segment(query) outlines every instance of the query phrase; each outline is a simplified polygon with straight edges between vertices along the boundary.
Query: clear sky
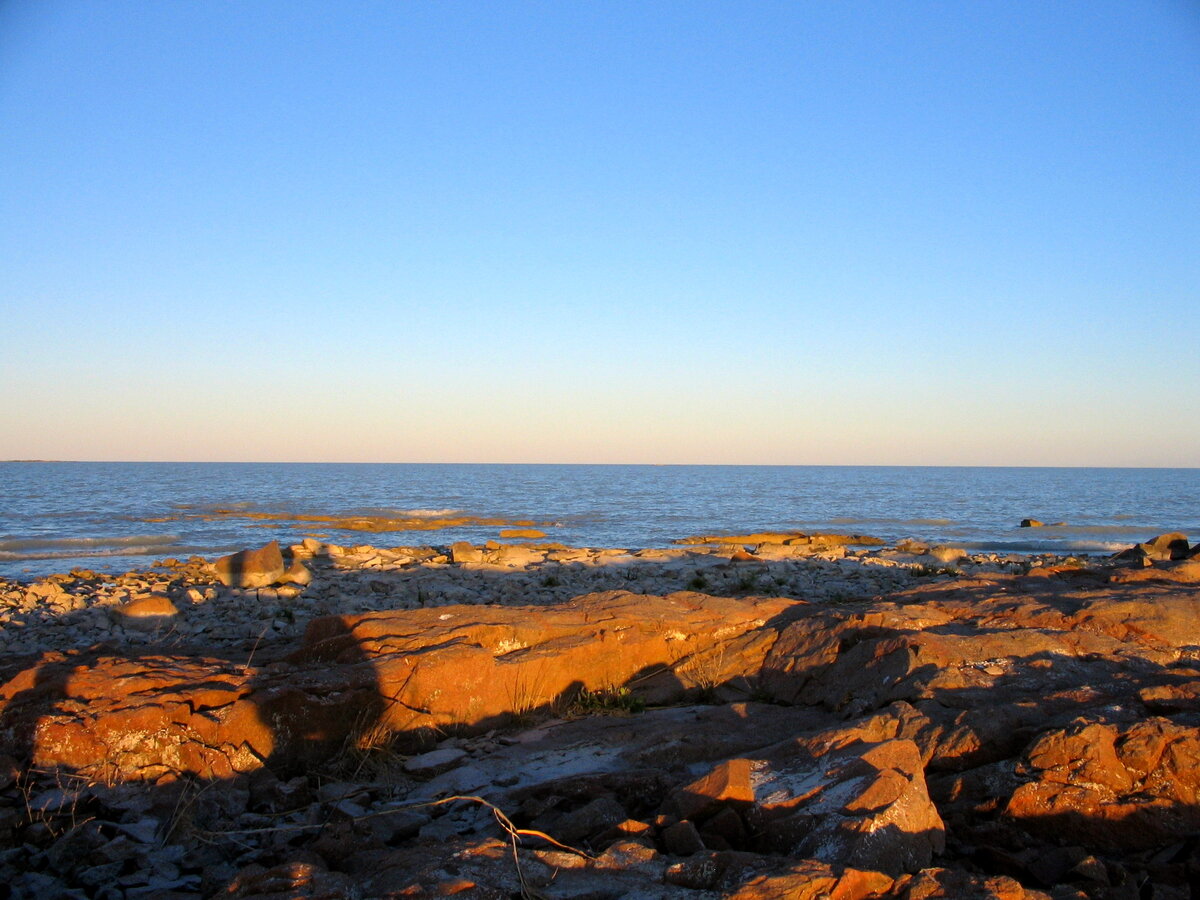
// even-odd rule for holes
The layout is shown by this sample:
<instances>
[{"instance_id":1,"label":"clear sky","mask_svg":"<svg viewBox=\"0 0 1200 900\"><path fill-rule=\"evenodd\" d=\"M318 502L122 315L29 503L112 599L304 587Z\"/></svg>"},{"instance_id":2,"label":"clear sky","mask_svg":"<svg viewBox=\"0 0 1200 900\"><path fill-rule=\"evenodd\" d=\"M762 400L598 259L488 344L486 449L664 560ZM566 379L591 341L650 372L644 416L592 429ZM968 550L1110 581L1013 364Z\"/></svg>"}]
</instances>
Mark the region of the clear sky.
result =
<instances>
[{"instance_id":1,"label":"clear sky","mask_svg":"<svg viewBox=\"0 0 1200 900\"><path fill-rule=\"evenodd\" d=\"M1200 6L1189 0L919 2L213 2L0 0L0 458L866 464L1200 465Z\"/></svg>"}]
</instances>

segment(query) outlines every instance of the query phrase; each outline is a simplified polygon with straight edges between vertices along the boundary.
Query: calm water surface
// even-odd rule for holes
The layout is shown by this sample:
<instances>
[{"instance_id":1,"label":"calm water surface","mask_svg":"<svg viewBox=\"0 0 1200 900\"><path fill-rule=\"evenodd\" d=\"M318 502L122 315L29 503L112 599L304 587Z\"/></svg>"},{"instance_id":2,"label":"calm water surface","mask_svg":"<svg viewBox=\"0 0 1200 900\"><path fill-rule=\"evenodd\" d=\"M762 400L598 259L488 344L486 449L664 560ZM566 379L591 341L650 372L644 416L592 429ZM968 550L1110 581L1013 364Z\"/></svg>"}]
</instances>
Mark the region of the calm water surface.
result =
<instances>
[{"instance_id":1,"label":"calm water surface","mask_svg":"<svg viewBox=\"0 0 1200 900\"><path fill-rule=\"evenodd\" d=\"M344 464L43 463L0 463L0 575L27 578L81 566L113 572L142 567L166 556L217 555L277 538L289 544L316 530L338 543L390 546L488 540L498 535L495 527L367 534L293 522L190 518L193 513L232 508L271 513L404 515L416 511L458 511L470 515L546 522L548 538L567 544L640 548L670 545L671 540L695 534L777 529L865 533L891 541L909 537L1005 552L1108 552L1165 531L1182 530L1200 541L1200 469L501 465ZM1026 516L1065 525L1031 530L1017 527Z\"/></svg>"}]
</instances>

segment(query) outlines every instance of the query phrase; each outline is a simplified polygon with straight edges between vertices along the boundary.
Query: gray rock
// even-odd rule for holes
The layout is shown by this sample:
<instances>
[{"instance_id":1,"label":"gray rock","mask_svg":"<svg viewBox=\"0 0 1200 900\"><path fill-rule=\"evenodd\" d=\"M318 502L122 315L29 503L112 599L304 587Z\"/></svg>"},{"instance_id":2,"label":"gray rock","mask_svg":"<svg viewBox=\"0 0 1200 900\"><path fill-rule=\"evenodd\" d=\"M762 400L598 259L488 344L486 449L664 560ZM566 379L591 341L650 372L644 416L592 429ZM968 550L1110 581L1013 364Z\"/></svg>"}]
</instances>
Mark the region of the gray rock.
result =
<instances>
[{"instance_id":1,"label":"gray rock","mask_svg":"<svg viewBox=\"0 0 1200 900\"><path fill-rule=\"evenodd\" d=\"M458 765L467 757L467 753L462 749L450 747L445 747L427 753L412 757L405 762L404 769L409 774L424 777L431 777L447 771Z\"/></svg>"},{"instance_id":2,"label":"gray rock","mask_svg":"<svg viewBox=\"0 0 1200 900\"><path fill-rule=\"evenodd\" d=\"M706 847L694 824L690 821L684 820L671 825L662 831L663 842L668 852L675 855L688 856L704 851Z\"/></svg>"},{"instance_id":3,"label":"gray rock","mask_svg":"<svg viewBox=\"0 0 1200 900\"><path fill-rule=\"evenodd\" d=\"M553 824L554 835L559 839L568 842L578 841L596 834L621 822L628 818L627 811L615 800L607 796L596 798L580 808L557 817Z\"/></svg>"}]
</instances>

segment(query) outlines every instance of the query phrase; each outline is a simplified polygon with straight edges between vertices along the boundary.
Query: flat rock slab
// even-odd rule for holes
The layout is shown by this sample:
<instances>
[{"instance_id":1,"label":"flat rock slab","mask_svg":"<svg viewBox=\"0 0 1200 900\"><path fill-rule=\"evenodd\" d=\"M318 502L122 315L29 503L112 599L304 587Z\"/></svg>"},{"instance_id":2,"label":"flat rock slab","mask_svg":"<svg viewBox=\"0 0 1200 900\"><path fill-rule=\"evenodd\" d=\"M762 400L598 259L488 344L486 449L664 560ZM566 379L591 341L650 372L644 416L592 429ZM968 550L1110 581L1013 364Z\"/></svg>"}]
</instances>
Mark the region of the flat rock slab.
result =
<instances>
[{"instance_id":1,"label":"flat rock slab","mask_svg":"<svg viewBox=\"0 0 1200 900\"><path fill-rule=\"evenodd\" d=\"M51 653L0 688L0 731L13 755L41 767L62 766L108 778L143 780L184 773L216 778L249 771L269 762L285 767L325 756L341 747L350 734L370 728L419 741L446 729L481 731L572 699L582 689L598 692L653 676L658 693L678 699L697 686L696 678L726 679L729 672L756 671L775 637L775 625L804 605L787 599L728 599L688 593L659 597L612 592L582 597L557 607L446 607L322 619L311 623L304 646L290 661L258 668L213 658L157 656L129 657L98 651L69 655Z\"/></svg>"}]
</instances>

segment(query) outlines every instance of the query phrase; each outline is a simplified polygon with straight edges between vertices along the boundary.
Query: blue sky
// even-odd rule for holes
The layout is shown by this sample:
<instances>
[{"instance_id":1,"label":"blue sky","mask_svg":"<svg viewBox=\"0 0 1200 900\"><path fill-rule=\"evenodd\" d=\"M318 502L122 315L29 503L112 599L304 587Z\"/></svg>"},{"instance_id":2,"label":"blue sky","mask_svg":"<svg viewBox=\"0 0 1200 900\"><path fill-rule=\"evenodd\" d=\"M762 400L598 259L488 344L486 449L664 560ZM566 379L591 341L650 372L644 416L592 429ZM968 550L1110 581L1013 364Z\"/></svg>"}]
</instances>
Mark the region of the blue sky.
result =
<instances>
[{"instance_id":1,"label":"blue sky","mask_svg":"<svg viewBox=\"0 0 1200 900\"><path fill-rule=\"evenodd\" d=\"M1192 396L1200 379L1200 101L1200 8L1189 2L734 3L48 2L0 2L0 458L869 464L1200 465L1200 422Z\"/></svg>"}]
</instances>

